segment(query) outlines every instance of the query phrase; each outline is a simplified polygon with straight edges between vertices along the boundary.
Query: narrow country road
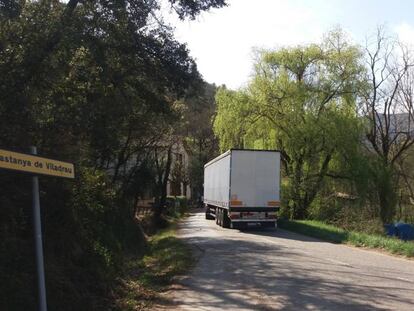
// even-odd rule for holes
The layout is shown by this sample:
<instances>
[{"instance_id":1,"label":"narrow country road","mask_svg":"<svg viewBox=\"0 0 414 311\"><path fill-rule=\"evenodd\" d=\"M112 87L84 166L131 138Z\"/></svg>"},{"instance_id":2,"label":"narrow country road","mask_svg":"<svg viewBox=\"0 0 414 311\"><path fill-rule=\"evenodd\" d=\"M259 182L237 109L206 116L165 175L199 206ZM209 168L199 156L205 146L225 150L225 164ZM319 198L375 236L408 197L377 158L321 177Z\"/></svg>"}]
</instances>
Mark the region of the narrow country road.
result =
<instances>
[{"instance_id":1,"label":"narrow country road","mask_svg":"<svg viewBox=\"0 0 414 311\"><path fill-rule=\"evenodd\" d=\"M242 232L237 230L225 229L215 225L214 221L205 220L202 212L193 213L182 223L179 236L194 247L198 262L190 274L179 281L179 285L167 295L174 303L168 306L168 310L350 310L414 310L414 261L402 259L376 252L327 243L283 230L249 231Z\"/></svg>"}]
</instances>

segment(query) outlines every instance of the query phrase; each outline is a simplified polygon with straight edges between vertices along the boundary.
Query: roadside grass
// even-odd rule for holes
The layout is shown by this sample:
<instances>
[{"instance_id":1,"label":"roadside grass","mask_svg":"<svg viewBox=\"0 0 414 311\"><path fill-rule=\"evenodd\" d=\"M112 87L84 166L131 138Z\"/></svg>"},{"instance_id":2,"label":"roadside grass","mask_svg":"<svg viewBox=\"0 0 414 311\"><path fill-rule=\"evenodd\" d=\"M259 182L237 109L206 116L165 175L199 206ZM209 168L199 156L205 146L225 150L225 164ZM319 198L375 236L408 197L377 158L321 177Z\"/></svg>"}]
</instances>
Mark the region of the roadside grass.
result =
<instances>
[{"instance_id":1,"label":"roadside grass","mask_svg":"<svg viewBox=\"0 0 414 311\"><path fill-rule=\"evenodd\" d=\"M147 310L154 303L162 300L160 294L167 289L175 277L185 273L193 266L194 258L191 253L191 248L176 237L177 223L177 219L173 219L169 226L149 238L146 252L143 257L137 258L132 256L126 260L124 276L120 280L116 295L116 305L114 310Z\"/></svg>"},{"instance_id":2,"label":"roadside grass","mask_svg":"<svg viewBox=\"0 0 414 311\"><path fill-rule=\"evenodd\" d=\"M346 231L340 228L317 221L311 220L290 221L286 220L282 220L278 223L281 228L324 240L336 243L340 243L349 244L358 247L363 247L375 249L380 249L390 253L410 257L414 257L414 242L405 242L396 238L350 231Z\"/></svg>"},{"instance_id":3,"label":"roadside grass","mask_svg":"<svg viewBox=\"0 0 414 311\"><path fill-rule=\"evenodd\" d=\"M142 264L145 269L140 277L140 280L145 287L156 290L162 290L165 286L169 285L174 277L187 271L192 266L193 260L189 246L185 244L175 236L176 228L176 224L173 224L171 227L159 233L150 239L149 244L149 253L143 257Z\"/></svg>"}]
</instances>

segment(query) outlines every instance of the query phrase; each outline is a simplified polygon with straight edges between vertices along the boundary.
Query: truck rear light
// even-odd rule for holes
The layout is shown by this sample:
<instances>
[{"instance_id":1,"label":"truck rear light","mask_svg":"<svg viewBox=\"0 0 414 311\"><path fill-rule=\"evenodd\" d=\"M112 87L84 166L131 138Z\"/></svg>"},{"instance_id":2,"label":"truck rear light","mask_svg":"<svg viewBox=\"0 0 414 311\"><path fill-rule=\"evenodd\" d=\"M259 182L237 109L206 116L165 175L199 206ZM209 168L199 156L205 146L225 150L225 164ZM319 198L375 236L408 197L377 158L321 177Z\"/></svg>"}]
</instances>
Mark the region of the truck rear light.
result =
<instances>
[{"instance_id":1,"label":"truck rear light","mask_svg":"<svg viewBox=\"0 0 414 311\"><path fill-rule=\"evenodd\" d=\"M255 214L251 212L242 212L244 213L240 213L244 216L251 216Z\"/></svg>"},{"instance_id":2,"label":"truck rear light","mask_svg":"<svg viewBox=\"0 0 414 311\"><path fill-rule=\"evenodd\" d=\"M230 200L230 205L233 206L242 206L243 204L243 202L239 200Z\"/></svg>"},{"instance_id":3,"label":"truck rear light","mask_svg":"<svg viewBox=\"0 0 414 311\"><path fill-rule=\"evenodd\" d=\"M273 206L275 207L280 206L280 201L268 201L267 204L269 206Z\"/></svg>"},{"instance_id":4,"label":"truck rear light","mask_svg":"<svg viewBox=\"0 0 414 311\"><path fill-rule=\"evenodd\" d=\"M230 219L239 219L240 218L239 214L232 213L231 215L230 213Z\"/></svg>"}]
</instances>

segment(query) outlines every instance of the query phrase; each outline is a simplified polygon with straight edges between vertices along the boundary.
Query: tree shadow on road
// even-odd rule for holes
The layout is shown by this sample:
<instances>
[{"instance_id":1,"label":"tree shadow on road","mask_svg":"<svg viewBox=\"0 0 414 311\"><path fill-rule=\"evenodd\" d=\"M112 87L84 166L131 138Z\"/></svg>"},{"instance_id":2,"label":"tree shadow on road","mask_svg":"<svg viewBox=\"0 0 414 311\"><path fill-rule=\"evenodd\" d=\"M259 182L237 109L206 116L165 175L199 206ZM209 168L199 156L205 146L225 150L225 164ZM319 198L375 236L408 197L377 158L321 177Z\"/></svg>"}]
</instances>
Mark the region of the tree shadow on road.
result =
<instances>
[{"instance_id":1,"label":"tree shadow on road","mask_svg":"<svg viewBox=\"0 0 414 311\"><path fill-rule=\"evenodd\" d=\"M188 227L184 229L182 238L185 242L197 247L200 253L199 262L190 275L180 281L180 288L176 290L174 302L165 300L163 305L172 307L178 304L180 309L187 310L340 310L386 310L393 309L393 304L411 306L414 302L414 290L407 288L388 288L384 285L371 286L364 286L366 275L357 275L351 266L338 271L337 265L329 264L315 257L303 264L303 254L298 254L286 247L260 242L247 241L234 235L230 237L212 238L204 236L203 231L197 233L191 232L195 227ZM255 231L254 234L266 235L266 231ZM276 232L269 232L273 237ZM379 279L376 284L382 284Z\"/></svg>"},{"instance_id":2,"label":"tree shadow on road","mask_svg":"<svg viewBox=\"0 0 414 311\"><path fill-rule=\"evenodd\" d=\"M333 242L324 241L316 238L315 238L307 236L293 232L282 229L268 228L251 228L253 229L240 230L240 232L247 234L263 236L276 237L289 240L293 240L305 242L331 243Z\"/></svg>"}]
</instances>

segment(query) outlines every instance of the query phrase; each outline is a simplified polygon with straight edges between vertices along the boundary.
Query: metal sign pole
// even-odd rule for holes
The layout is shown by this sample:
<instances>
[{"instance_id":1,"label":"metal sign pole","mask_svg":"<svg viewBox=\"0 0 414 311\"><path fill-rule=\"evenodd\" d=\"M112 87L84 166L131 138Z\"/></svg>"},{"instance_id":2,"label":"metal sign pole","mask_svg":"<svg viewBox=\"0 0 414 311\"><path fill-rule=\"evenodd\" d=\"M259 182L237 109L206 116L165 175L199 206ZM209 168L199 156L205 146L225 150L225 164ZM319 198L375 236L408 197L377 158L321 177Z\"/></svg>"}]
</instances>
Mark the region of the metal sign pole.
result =
<instances>
[{"instance_id":1,"label":"metal sign pole","mask_svg":"<svg viewBox=\"0 0 414 311\"><path fill-rule=\"evenodd\" d=\"M42 238L41 221L40 208L39 189L38 176L35 174L32 178L33 205L33 213L34 235L35 240L36 260L38 283L39 305L39 311L47 311L46 296L44 265L43 253ZM30 150L33 155L37 155L37 148L31 145Z\"/></svg>"}]
</instances>

